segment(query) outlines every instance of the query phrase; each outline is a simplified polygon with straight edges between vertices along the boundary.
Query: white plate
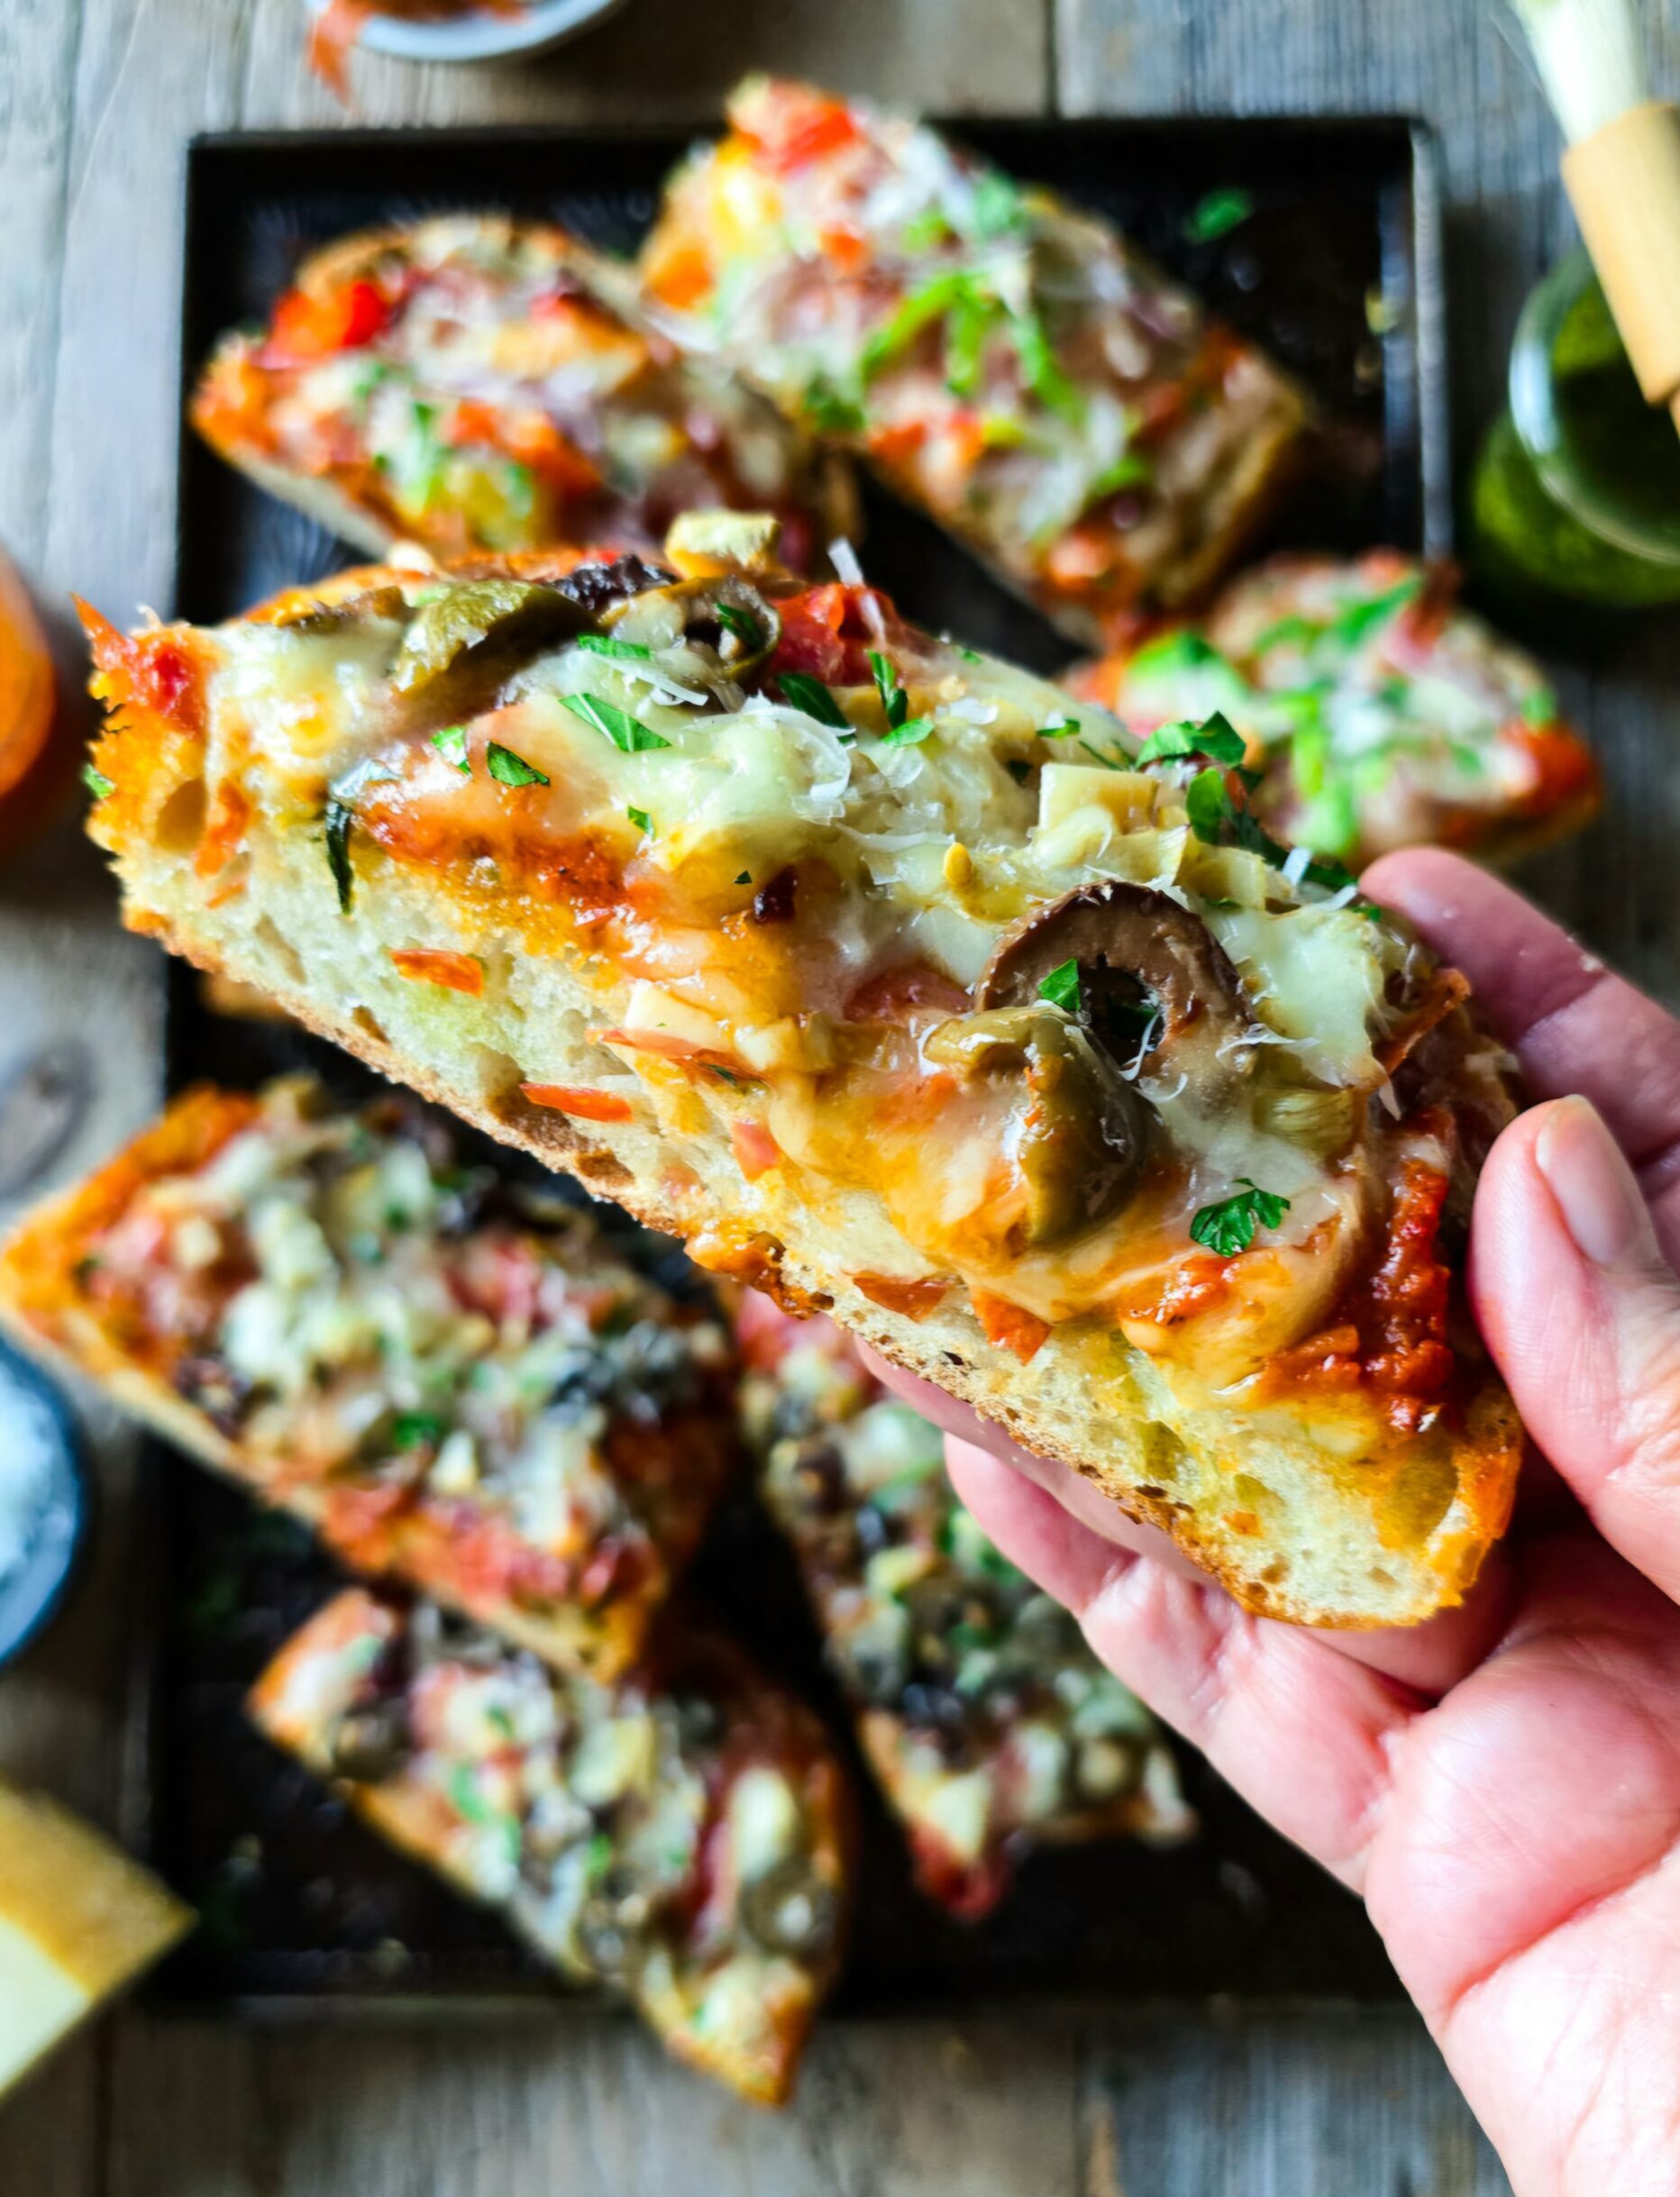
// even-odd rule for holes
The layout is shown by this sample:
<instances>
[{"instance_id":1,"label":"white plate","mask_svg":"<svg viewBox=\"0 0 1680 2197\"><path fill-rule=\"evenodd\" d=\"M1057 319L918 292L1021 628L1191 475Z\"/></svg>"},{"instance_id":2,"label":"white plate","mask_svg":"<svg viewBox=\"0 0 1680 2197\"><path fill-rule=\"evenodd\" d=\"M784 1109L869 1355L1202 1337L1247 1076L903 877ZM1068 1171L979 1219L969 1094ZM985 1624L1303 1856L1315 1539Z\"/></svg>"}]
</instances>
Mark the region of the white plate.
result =
<instances>
[{"instance_id":1,"label":"white plate","mask_svg":"<svg viewBox=\"0 0 1680 2197\"><path fill-rule=\"evenodd\" d=\"M624 0L531 0L516 13L499 13L479 8L459 16L426 22L376 14L362 21L356 43L360 49L414 61L470 62L491 59L520 52L534 52L554 45L616 11ZM327 0L307 0L312 14L320 14Z\"/></svg>"}]
</instances>

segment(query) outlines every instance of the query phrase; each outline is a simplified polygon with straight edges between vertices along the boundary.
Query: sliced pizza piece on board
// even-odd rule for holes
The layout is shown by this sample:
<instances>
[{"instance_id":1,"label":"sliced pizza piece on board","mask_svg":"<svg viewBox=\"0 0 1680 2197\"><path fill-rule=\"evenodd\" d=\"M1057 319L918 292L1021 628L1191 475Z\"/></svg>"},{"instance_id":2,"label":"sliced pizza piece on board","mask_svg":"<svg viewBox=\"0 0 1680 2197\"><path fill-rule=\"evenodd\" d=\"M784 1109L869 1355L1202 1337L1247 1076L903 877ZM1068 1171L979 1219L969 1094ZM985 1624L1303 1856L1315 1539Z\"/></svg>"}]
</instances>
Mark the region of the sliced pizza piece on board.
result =
<instances>
[{"instance_id":1,"label":"sliced pizza piece on board","mask_svg":"<svg viewBox=\"0 0 1680 2197\"><path fill-rule=\"evenodd\" d=\"M1198 624L1146 626L1131 643L1072 670L1064 681L1076 697L1104 706L1143 738L1164 725L1219 712L1248 740L1251 761L1265 770L1254 808L1274 832L1358 868L1387 851L1422 843L1453 846L1493 862L1511 862L1584 826L1599 806L1599 770L1589 746L1565 718L1539 667L1457 604L1456 574L1394 551L1375 550L1350 561L1310 554L1281 557L1229 584Z\"/></svg>"},{"instance_id":2,"label":"sliced pizza piece on board","mask_svg":"<svg viewBox=\"0 0 1680 2197\"><path fill-rule=\"evenodd\" d=\"M0 1318L25 1346L70 1363L193 1454L306 1521L348 1564L413 1584L558 1663L616 1673L632 1662L734 1469L731 1344L717 1317L678 1305L607 1245L588 1217L460 1154L447 1128L409 1101L346 1111L306 1079L284 1079L255 1095L199 1086L85 1183L29 1216L0 1254Z\"/></svg>"},{"instance_id":3,"label":"sliced pizza piece on board","mask_svg":"<svg viewBox=\"0 0 1680 2197\"><path fill-rule=\"evenodd\" d=\"M1170 1749L1149 1711L1097 1660L1073 1615L1038 1590L990 1541L946 1480L939 1431L875 1382L845 1334L826 1318L797 1324L755 1294L742 1306L745 1421L761 1463L762 1498L791 1543L868 1762L907 1831L920 1888L967 1920L985 1915L1008 1891L1018 1860L1033 1847L1128 1835L1154 1844L1177 1842L1195 1829Z\"/></svg>"},{"instance_id":4,"label":"sliced pizza piece on board","mask_svg":"<svg viewBox=\"0 0 1680 2197\"><path fill-rule=\"evenodd\" d=\"M724 1642L694 1634L667 1639L637 1673L611 1683L563 1675L422 1605L412 1613L359 1591L333 1600L283 1649L252 1691L251 1712L266 1735L339 1787L370 1826L502 1916L545 1959L573 1981L605 1985L628 1997L671 2052L761 2104L785 2101L819 2005L836 1973L851 1907L851 1810L842 1768L815 1718Z\"/></svg>"}]
</instances>

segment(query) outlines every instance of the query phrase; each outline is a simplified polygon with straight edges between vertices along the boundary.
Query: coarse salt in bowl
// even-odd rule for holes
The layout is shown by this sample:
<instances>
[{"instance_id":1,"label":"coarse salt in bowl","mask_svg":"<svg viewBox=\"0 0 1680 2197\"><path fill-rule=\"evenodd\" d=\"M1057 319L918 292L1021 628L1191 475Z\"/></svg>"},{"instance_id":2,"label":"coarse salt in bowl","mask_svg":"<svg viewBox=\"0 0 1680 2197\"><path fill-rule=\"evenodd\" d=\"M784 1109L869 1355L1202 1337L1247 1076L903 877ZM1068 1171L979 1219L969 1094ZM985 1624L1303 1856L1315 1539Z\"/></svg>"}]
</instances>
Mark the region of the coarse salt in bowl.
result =
<instances>
[{"instance_id":1,"label":"coarse salt in bowl","mask_svg":"<svg viewBox=\"0 0 1680 2197\"><path fill-rule=\"evenodd\" d=\"M8 1661L36 1637L61 1606L87 1534L91 1509L89 1480L77 1434L67 1408L50 1382L27 1362L0 1345L0 1664Z\"/></svg>"}]
</instances>

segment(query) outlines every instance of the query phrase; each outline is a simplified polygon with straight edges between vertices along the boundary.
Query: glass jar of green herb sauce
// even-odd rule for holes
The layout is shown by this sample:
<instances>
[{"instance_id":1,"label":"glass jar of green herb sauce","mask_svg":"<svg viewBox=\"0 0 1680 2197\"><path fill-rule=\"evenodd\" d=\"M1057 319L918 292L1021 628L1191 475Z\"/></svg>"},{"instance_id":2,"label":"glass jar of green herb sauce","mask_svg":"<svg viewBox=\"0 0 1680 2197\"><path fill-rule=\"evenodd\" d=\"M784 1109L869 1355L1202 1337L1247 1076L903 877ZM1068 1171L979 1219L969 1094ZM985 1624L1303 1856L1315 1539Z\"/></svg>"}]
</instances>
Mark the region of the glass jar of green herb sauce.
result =
<instances>
[{"instance_id":1,"label":"glass jar of green herb sauce","mask_svg":"<svg viewBox=\"0 0 1680 2197\"><path fill-rule=\"evenodd\" d=\"M1483 576L1498 587L1528 596L1546 591L1584 603L1631 609L1680 600L1680 439L1668 411L1645 403L1590 262L1583 252L1554 270L1530 295L1519 322L1509 373L1509 410L1493 425L1480 453L1472 488L1473 558Z\"/></svg>"}]
</instances>

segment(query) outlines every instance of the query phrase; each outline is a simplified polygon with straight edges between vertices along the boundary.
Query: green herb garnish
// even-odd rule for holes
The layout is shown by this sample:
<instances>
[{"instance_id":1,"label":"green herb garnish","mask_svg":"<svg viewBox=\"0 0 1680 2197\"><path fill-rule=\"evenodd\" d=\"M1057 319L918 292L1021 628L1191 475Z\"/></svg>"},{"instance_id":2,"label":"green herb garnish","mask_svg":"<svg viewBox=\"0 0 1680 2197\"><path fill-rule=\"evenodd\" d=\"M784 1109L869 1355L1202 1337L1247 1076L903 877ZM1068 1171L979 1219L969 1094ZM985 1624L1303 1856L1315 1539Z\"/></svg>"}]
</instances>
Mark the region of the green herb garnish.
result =
<instances>
[{"instance_id":1,"label":"green herb garnish","mask_svg":"<svg viewBox=\"0 0 1680 2197\"><path fill-rule=\"evenodd\" d=\"M779 671L776 677L783 697L791 707L826 725L848 732L852 729L827 686L811 675L791 671Z\"/></svg>"},{"instance_id":2,"label":"green herb garnish","mask_svg":"<svg viewBox=\"0 0 1680 2197\"><path fill-rule=\"evenodd\" d=\"M1183 720L1157 727L1144 743L1134 760L1140 765L1201 753L1224 765L1241 766L1246 754L1246 743L1221 712L1216 712L1203 722Z\"/></svg>"},{"instance_id":3,"label":"green herb garnish","mask_svg":"<svg viewBox=\"0 0 1680 2197\"><path fill-rule=\"evenodd\" d=\"M80 773L82 782L96 800L103 800L115 789L114 781L98 770L91 761L84 761Z\"/></svg>"},{"instance_id":4,"label":"green herb garnish","mask_svg":"<svg viewBox=\"0 0 1680 2197\"><path fill-rule=\"evenodd\" d=\"M1050 721L1037 729L1037 737L1047 740L1055 740L1078 735L1081 730L1081 720L1069 716L1064 715Z\"/></svg>"},{"instance_id":5,"label":"green herb garnish","mask_svg":"<svg viewBox=\"0 0 1680 2197\"><path fill-rule=\"evenodd\" d=\"M1168 633L1136 652L1128 668L1132 676L1192 669L1211 664L1225 664L1223 654L1201 634L1188 628Z\"/></svg>"},{"instance_id":6,"label":"green herb garnish","mask_svg":"<svg viewBox=\"0 0 1680 2197\"><path fill-rule=\"evenodd\" d=\"M867 652L872 673L890 728L901 727L908 715L908 698L890 660L881 652L872 650Z\"/></svg>"},{"instance_id":7,"label":"green herb garnish","mask_svg":"<svg viewBox=\"0 0 1680 2197\"><path fill-rule=\"evenodd\" d=\"M634 807L626 807L625 814L629 820L644 834L651 834L652 831L651 820L648 812Z\"/></svg>"},{"instance_id":8,"label":"green herb garnish","mask_svg":"<svg viewBox=\"0 0 1680 2197\"><path fill-rule=\"evenodd\" d=\"M1018 188L1002 172L991 169L982 169L973 179L970 231L978 240L991 241L1009 234L1025 226L1027 212L1027 203Z\"/></svg>"},{"instance_id":9,"label":"green herb garnish","mask_svg":"<svg viewBox=\"0 0 1680 2197\"><path fill-rule=\"evenodd\" d=\"M1522 701L1520 713L1524 723L1530 726L1542 726L1552 723L1557 716L1557 697L1550 688L1542 688L1532 691Z\"/></svg>"},{"instance_id":10,"label":"green herb garnish","mask_svg":"<svg viewBox=\"0 0 1680 2197\"><path fill-rule=\"evenodd\" d=\"M1210 766L1198 772L1186 789L1185 805L1190 822L1198 838L1208 843L1219 844L1225 824L1236 816L1222 768Z\"/></svg>"},{"instance_id":11,"label":"green herb garnish","mask_svg":"<svg viewBox=\"0 0 1680 2197\"><path fill-rule=\"evenodd\" d=\"M637 718L596 695L587 693L561 696L563 705L577 717L608 738L622 752L635 752L670 748L671 743Z\"/></svg>"},{"instance_id":12,"label":"green herb garnish","mask_svg":"<svg viewBox=\"0 0 1680 2197\"><path fill-rule=\"evenodd\" d=\"M1037 989L1040 998L1071 1015L1076 1015L1080 1010L1082 999L1078 961L1071 958L1052 970L1041 981Z\"/></svg>"},{"instance_id":13,"label":"green herb garnish","mask_svg":"<svg viewBox=\"0 0 1680 2197\"><path fill-rule=\"evenodd\" d=\"M324 843L329 869L335 883L341 913L351 913L353 890L353 872L349 853L349 834L354 819L354 799L369 784L393 780L397 773L370 758L354 768L329 789L324 810Z\"/></svg>"},{"instance_id":14,"label":"green herb garnish","mask_svg":"<svg viewBox=\"0 0 1680 2197\"><path fill-rule=\"evenodd\" d=\"M1312 622L1299 615L1292 615L1283 618L1265 630L1252 644L1250 653L1258 656L1287 643L1310 646L1321 629Z\"/></svg>"},{"instance_id":15,"label":"green herb garnish","mask_svg":"<svg viewBox=\"0 0 1680 2197\"><path fill-rule=\"evenodd\" d=\"M859 364L860 378L867 385L927 328L945 315L959 301L972 296L972 276L965 269L948 269L935 276L902 299L887 321L869 337L863 347Z\"/></svg>"},{"instance_id":16,"label":"green herb garnish","mask_svg":"<svg viewBox=\"0 0 1680 2197\"><path fill-rule=\"evenodd\" d=\"M399 1412L395 1418L392 1430L392 1445L398 1453L407 1453L423 1446L440 1443L445 1432L445 1424L438 1415L421 1411Z\"/></svg>"},{"instance_id":17,"label":"green herb garnish","mask_svg":"<svg viewBox=\"0 0 1680 2197\"><path fill-rule=\"evenodd\" d=\"M1326 629L1328 638L1337 645L1355 647L1419 594L1422 582L1417 576L1409 576L1389 589L1364 601L1356 601L1341 611Z\"/></svg>"},{"instance_id":18,"label":"green herb garnish","mask_svg":"<svg viewBox=\"0 0 1680 2197\"><path fill-rule=\"evenodd\" d=\"M464 726L457 725L445 727L431 736L431 744L449 763L463 776L471 776L471 768L467 733Z\"/></svg>"},{"instance_id":19,"label":"green herb garnish","mask_svg":"<svg viewBox=\"0 0 1680 2197\"><path fill-rule=\"evenodd\" d=\"M1075 422L1083 418L1085 406L1082 395L1059 365L1045 325L1036 311L1030 311L1011 315L1009 325L1027 387L1046 408Z\"/></svg>"},{"instance_id":20,"label":"green herb garnish","mask_svg":"<svg viewBox=\"0 0 1680 2197\"><path fill-rule=\"evenodd\" d=\"M1190 1232L1193 1241L1225 1258L1248 1250L1259 1227L1276 1228L1292 1202L1283 1196L1260 1189L1246 1176L1237 1179L1245 1187L1228 1199L1200 1208L1191 1220Z\"/></svg>"},{"instance_id":21,"label":"green herb garnish","mask_svg":"<svg viewBox=\"0 0 1680 2197\"><path fill-rule=\"evenodd\" d=\"M492 779L502 785L514 788L534 785L548 786L551 782L549 776L500 743L490 742L486 750L487 767Z\"/></svg>"},{"instance_id":22,"label":"green herb garnish","mask_svg":"<svg viewBox=\"0 0 1680 2197\"><path fill-rule=\"evenodd\" d=\"M753 881L750 872L744 871L735 877L734 881L736 886L750 885Z\"/></svg>"},{"instance_id":23,"label":"green herb garnish","mask_svg":"<svg viewBox=\"0 0 1680 2197\"><path fill-rule=\"evenodd\" d=\"M1213 242L1250 218L1255 207L1252 194L1244 188L1228 187L1208 193L1192 210L1183 223L1183 233L1189 242L1202 243Z\"/></svg>"},{"instance_id":24,"label":"green herb garnish","mask_svg":"<svg viewBox=\"0 0 1680 2197\"><path fill-rule=\"evenodd\" d=\"M891 727L881 736L880 745L886 747L897 747L918 743L927 738L936 728L931 717L916 717Z\"/></svg>"},{"instance_id":25,"label":"green herb garnish","mask_svg":"<svg viewBox=\"0 0 1680 2197\"><path fill-rule=\"evenodd\" d=\"M762 638L757 619L749 611L726 601L714 604L714 614L720 626L735 637L745 651L757 651L762 644Z\"/></svg>"},{"instance_id":26,"label":"green herb garnish","mask_svg":"<svg viewBox=\"0 0 1680 2197\"><path fill-rule=\"evenodd\" d=\"M866 424L865 415L859 402L825 377L818 376L808 385L799 402L805 421L816 433L840 435L861 433Z\"/></svg>"},{"instance_id":27,"label":"green herb garnish","mask_svg":"<svg viewBox=\"0 0 1680 2197\"><path fill-rule=\"evenodd\" d=\"M1091 484L1090 500L1095 502L1126 488L1146 487L1152 484L1156 475L1154 462L1146 452L1128 450L1100 473Z\"/></svg>"},{"instance_id":28,"label":"green herb garnish","mask_svg":"<svg viewBox=\"0 0 1680 2197\"><path fill-rule=\"evenodd\" d=\"M470 1764L460 1763L452 1771L448 1783L449 1798L459 1814L470 1823L496 1829L502 1839L509 1861L518 1863L522 1840L521 1827L517 1817L491 1808L479 1792Z\"/></svg>"},{"instance_id":29,"label":"green herb garnish","mask_svg":"<svg viewBox=\"0 0 1680 2197\"><path fill-rule=\"evenodd\" d=\"M607 635L586 634L579 637L575 645L585 652L625 661L646 661L651 660L653 652L649 646L624 641Z\"/></svg>"}]
</instances>

